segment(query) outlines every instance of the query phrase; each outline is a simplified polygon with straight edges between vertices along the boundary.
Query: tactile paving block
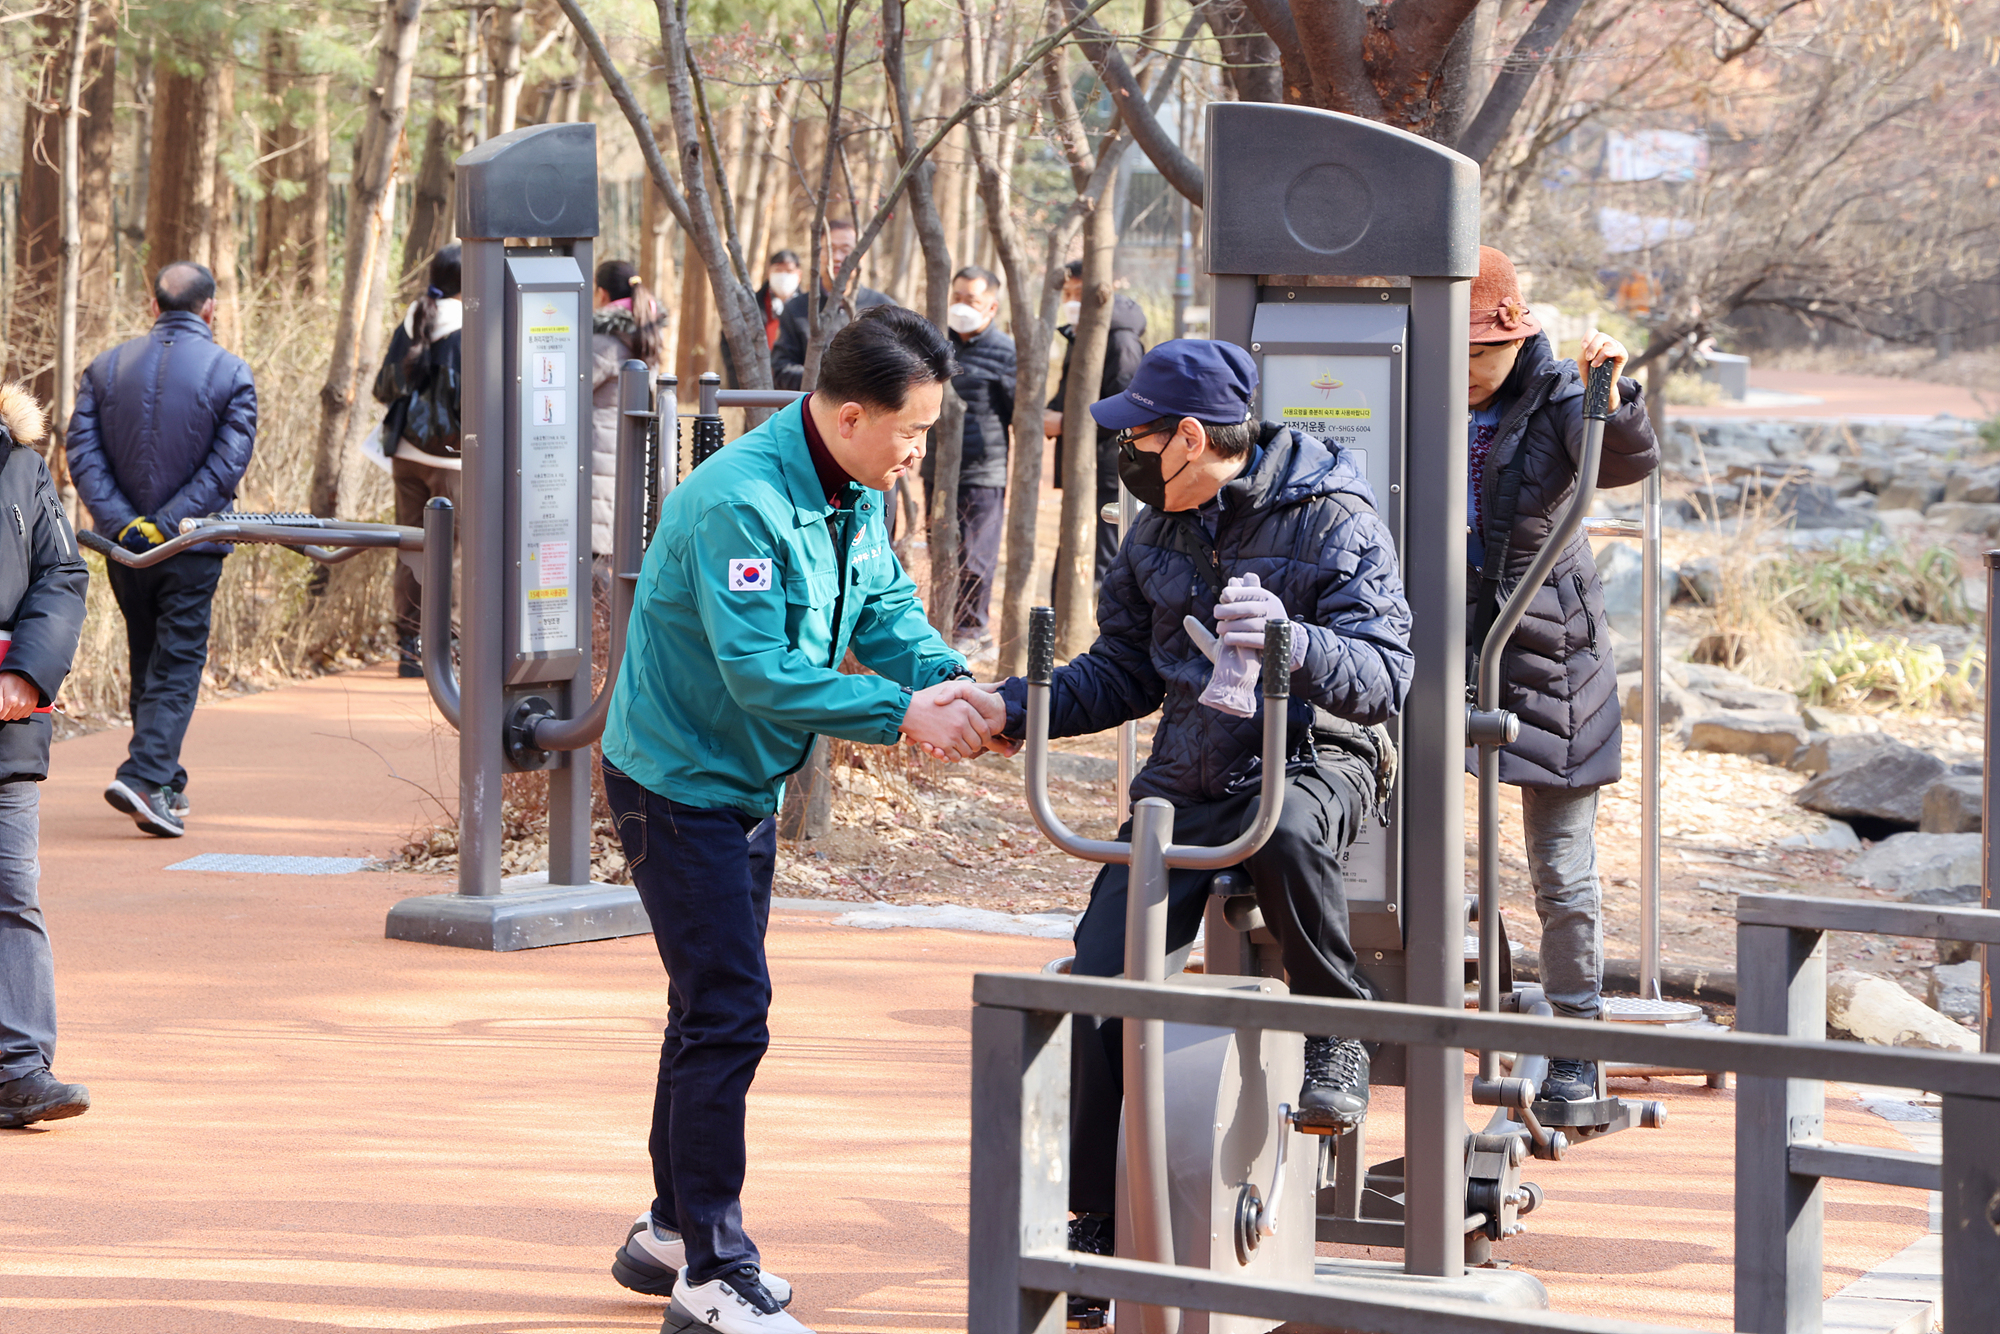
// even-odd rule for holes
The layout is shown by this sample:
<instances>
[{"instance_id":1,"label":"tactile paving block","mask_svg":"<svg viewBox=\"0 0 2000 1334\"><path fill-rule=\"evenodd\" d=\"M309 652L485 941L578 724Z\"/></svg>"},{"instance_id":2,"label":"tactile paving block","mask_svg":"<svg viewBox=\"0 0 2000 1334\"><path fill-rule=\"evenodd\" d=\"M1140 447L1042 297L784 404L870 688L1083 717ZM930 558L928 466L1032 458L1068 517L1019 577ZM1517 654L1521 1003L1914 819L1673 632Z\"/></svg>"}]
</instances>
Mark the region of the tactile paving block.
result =
<instances>
[{"instance_id":1,"label":"tactile paving block","mask_svg":"<svg viewBox=\"0 0 2000 1334\"><path fill-rule=\"evenodd\" d=\"M240 854L206 853L170 865L165 869L180 871L288 875L332 875L345 874L365 869L369 864L368 859L348 857L281 856Z\"/></svg>"}]
</instances>

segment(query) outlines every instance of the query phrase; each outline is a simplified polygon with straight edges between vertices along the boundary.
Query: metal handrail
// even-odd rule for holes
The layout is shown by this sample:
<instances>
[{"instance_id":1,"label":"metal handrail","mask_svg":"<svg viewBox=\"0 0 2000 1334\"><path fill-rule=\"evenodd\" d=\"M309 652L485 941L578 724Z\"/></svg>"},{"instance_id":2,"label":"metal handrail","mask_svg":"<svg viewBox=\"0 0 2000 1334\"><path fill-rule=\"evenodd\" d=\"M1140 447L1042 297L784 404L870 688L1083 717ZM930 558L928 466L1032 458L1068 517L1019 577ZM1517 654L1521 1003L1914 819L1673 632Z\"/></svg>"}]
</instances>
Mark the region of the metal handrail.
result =
<instances>
[{"instance_id":1,"label":"metal handrail","mask_svg":"<svg viewBox=\"0 0 2000 1334\"><path fill-rule=\"evenodd\" d=\"M391 549L415 552L423 550L422 528L331 520L319 525L279 524L215 516L192 527L184 525L182 533L142 552L132 552L101 533L89 529L78 532L78 544L128 568L148 568L192 548L211 543L260 544L286 546L323 564L337 564L370 549Z\"/></svg>"},{"instance_id":2,"label":"metal handrail","mask_svg":"<svg viewBox=\"0 0 2000 1334\"><path fill-rule=\"evenodd\" d=\"M426 686L441 715L456 731L461 725L461 698L458 674L451 658L455 511L450 499L440 496L427 501L424 514L424 574L420 613L420 661Z\"/></svg>"}]
</instances>

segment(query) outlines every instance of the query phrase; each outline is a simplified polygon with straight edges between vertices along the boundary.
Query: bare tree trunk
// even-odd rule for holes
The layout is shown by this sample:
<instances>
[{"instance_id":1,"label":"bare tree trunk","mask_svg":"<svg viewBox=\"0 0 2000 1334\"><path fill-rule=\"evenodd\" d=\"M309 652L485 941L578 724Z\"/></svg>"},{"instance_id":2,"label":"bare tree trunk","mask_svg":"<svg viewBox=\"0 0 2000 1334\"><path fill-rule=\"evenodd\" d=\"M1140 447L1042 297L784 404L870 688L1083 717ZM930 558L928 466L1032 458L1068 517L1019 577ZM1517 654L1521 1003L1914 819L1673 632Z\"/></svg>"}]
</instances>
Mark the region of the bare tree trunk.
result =
<instances>
[{"instance_id":1,"label":"bare tree trunk","mask_svg":"<svg viewBox=\"0 0 2000 1334\"><path fill-rule=\"evenodd\" d=\"M70 33L61 134L61 205L62 249L56 360L56 439L63 440L75 404L81 255L83 248L80 202L81 147L80 125L85 68L92 37L90 0L74 0L73 26ZM62 451L51 449L51 454L60 460Z\"/></svg>"},{"instance_id":2,"label":"bare tree trunk","mask_svg":"<svg viewBox=\"0 0 2000 1334\"><path fill-rule=\"evenodd\" d=\"M368 368L359 364L365 346L367 313L374 298L371 288L387 243L386 223L392 203L395 169L407 115L423 0L384 0L385 31L378 56L375 85L350 190L343 288L329 374L320 392L322 414L316 442L310 501L312 513L331 517L337 505L342 456L355 403L357 387Z\"/></svg>"},{"instance_id":3,"label":"bare tree trunk","mask_svg":"<svg viewBox=\"0 0 2000 1334\"><path fill-rule=\"evenodd\" d=\"M331 203L330 179L331 127L329 104L330 75L320 73L311 78L311 118L302 169L305 183L297 267L301 288L315 296L326 291L330 282L329 240Z\"/></svg>"},{"instance_id":4,"label":"bare tree trunk","mask_svg":"<svg viewBox=\"0 0 2000 1334\"><path fill-rule=\"evenodd\" d=\"M153 39L149 35L139 44L131 93L135 104L133 119L133 157L130 181L130 215L123 225L122 234L131 244L127 252L132 258L128 272L134 291L146 291L148 275L144 251L151 166L152 126L156 88Z\"/></svg>"},{"instance_id":5,"label":"bare tree trunk","mask_svg":"<svg viewBox=\"0 0 2000 1334\"><path fill-rule=\"evenodd\" d=\"M291 73L297 55L285 32L277 28L267 33L264 50L264 94L269 104L276 109L273 125L258 135L259 163L256 170L262 195L258 202L258 221L253 270L258 281L279 280L290 286L290 258L297 242L298 199L284 199L280 184L298 179L294 160L303 151L304 132L297 122L297 110L290 95L294 82Z\"/></svg>"},{"instance_id":6,"label":"bare tree trunk","mask_svg":"<svg viewBox=\"0 0 2000 1334\"><path fill-rule=\"evenodd\" d=\"M460 39L463 46L462 82L459 101L457 153L461 155L475 147L485 138L484 111L486 106L484 48L481 32L484 10L474 6L466 9L466 28Z\"/></svg>"},{"instance_id":7,"label":"bare tree trunk","mask_svg":"<svg viewBox=\"0 0 2000 1334\"><path fill-rule=\"evenodd\" d=\"M402 262L401 281L396 285L412 300L427 286L427 265L432 256L451 240L454 230L455 159L449 147L455 132L456 108L446 106L442 100L449 81L439 80L439 100L426 132L424 150L416 184Z\"/></svg>"},{"instance_id":8,"label":"bare tree trunk","mask_svg":"<svg viewBox=\"0 0 2000 1334\"><path fill-rule=\"evenodd\" d=\"M1113 302L1116 235L1114 200L1117 168L1113 163L1104 192L1090 207L1085 228L1081 308L1070 357L1071 370L1064 397L1064 446L1063 493L1056 560L1054 600L1059 654L1071 658L1087 650L1095 632L1093 589L1097 496L1097 428L1088 411L1101 383Z\"/></svg>"},{"instance_id":9,"label":"bare tree trunk","mask_svg":"<svg viewBox=\"0 0 2000 1334\"><path fill-rule=\"evenodd\" d=\"M647 179L641 183L642 192L640 245L637 261L642 283L662 301L668 322L662 332L664 349L658 369L678 368L677 340L682 302L664 300L677 284L673 247L674 232L672 216L656 185ZM682 393L693 392L684 383Z\"/></svg>"},{"instance_id":10,"label":"bare tree trunk","mask_svg":"<svg viewBox=\"0 0 2000 1334\"><path fill-rule=\"evenodd\" d=\"M212 84L208 75L158 67L155 76L152 159L147 210L147 266L153 274L169 263L184 260L206 263L211 247L218 133Z\"/></svg>"},{"instance_id":11,"label":"bare tree trunk","mask_svg":"<svg viewBox=\"0 0 2000 1334\"><path fill-rule=\"evenodd\" d=\"M219 346L239 351L241 323L238 264L238 230L236 224L236 186L227 171L222 150L224 139L235 127L235 64L233 59L221 59L210 75L210 95L213 106L214 139L213 176L207 252L202 258L214 274L216 286L213 333Z\"/></svg>"},{"instance_id":12,"label":"bare tree trunk","mask_svg":"<svg viewBox=\"0 0 2000 1334\"><path fill-rule=\"evenodd\" d=\"M511 4L501 5L494 13L491 135L496 136L507 133L516 128L523 77L522 53L526 14L525 0L514 0Z\"/></svg>"}]
</instances>

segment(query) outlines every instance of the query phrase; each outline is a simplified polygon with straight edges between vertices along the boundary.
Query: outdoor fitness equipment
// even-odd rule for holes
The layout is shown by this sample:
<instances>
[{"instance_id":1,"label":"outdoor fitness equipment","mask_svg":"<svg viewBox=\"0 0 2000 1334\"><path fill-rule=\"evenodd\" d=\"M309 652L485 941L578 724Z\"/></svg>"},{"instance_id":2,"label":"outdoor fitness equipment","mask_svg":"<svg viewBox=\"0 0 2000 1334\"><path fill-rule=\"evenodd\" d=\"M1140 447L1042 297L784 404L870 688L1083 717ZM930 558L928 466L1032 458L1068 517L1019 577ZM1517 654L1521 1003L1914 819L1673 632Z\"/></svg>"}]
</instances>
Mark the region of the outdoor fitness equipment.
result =
<instances>
[{"instance_id":1,"label":"outdoor fitness equipment","mask_svg":"<svg viewBox=\"0 0 2000 1334\"><path fill-rule=\"evenodd\" d=\"M1303 1079L1303 1042L1297 1035L1144 1021L1126 1025L1122 1077L1127 1094L1116 1229L1119 1256L1187 1265L1278 1283L1310 1281L1314 1262L1310 1157L1292 1150L1292 1100ZM1167 980L1168 868L1218 869L1236 865L1262 847L1278 826L1284 800L1291 624L1277 621L1266 627L1263 675L1262 775L1258 813L1250 828L1220 847L1174 844L1174 807L1154 796L1133 804L1130 842L1089 839L1074 834L1055 813L1048 798L1048 736L1055 628L1053 609L1037 606L1030 614L1025 779L1030 812L1042 832L1063 851L1087 861L1129 865L1124 976L1153 983ZM1185 1334L1258 1334L1276 1322L1192 1312L1178 1327ZM1191 987L1287 994L1280 979L1177 974L1172 981ZM1152 1306L1141 1310L1143 1334L1174 1334L1174 1313Z\"/></svg>"},{"instance_id":2,"label":"outdoor fitness equipment","mask_svg":"<svg viewBox=\"0 0 2000 1334\"><path fill-rule=\"evenodd\" d=\"M643 549L643 528L676 471L646 467L650 444L675 441L676 389L671 375L651 384L645 364L628 360L620 370L610 665L605 688L593 696L590 523L591 299L593 241L598 231L595 125L564 123L523 128L487 141L457 160L457 231L463 240L461 416L464 592L455 654L452 631L453 506L440 498L428 504L422 529L293 515L217 515L183 524L184 533L142 554L127 552L94 533L84 543L123 565L147 566L203 541L261 542L288 546L328 565L369 548L394 548L416 566L426 590L421 625L424 677L439 711L459 732L459 860L457 893L405 899L390 910L386 930L390 938L482 949L508 950L651 932L635 890L590 883L591 795L588 748L602 734ZM501 882L502 774L527 770L549 773L549 872Z\"/></svg>"}]
</instances>

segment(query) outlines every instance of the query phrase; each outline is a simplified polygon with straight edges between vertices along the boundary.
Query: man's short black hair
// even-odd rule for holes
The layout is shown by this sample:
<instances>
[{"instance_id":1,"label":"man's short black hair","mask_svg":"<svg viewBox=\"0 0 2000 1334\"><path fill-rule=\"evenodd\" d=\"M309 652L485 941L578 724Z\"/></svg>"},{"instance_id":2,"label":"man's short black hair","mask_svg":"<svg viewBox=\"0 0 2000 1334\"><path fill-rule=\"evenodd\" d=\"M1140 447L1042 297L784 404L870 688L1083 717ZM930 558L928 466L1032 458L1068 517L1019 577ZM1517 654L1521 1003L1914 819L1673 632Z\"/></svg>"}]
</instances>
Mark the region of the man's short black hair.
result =
<instances>
[{"instance_id":1,"label":"man's short black hair","mask_svg":"<svg viewBox=\"0 0 2000 1334\"><path fill-rule=\"evenodd\" d=\"M843 230L858 234L856 226L852 220L843 218L828 218L825 224L826 231L830 233L836 230Z\"/></svg>"},{"instance_id":2,"label":"man's short black hair","mask_svg":"<svg viewBox=\"0 0 2000 1334\"><path fill-rule=\"evenodd\" d=\"M922 315L896 305L871 307L832 337L823 356L815 389L837 402L856 402L873 411L901 411L911 386L945 382L961 372L943 335Z\"/></svg>"},{"instance_id":3,"label":"man's short black hair","mask_svg":"<svg viewBox=\"0 0 2000 1334\"><path fill-rule=\"evenodd\" d=\"M801 266L799 256L792 249L786 248L775 252L768 258L767 267L772 267L782 264L789 264L795 267Z\"/></svg>"},{"instance_id":4,"label":"man's short black hair","mask_svg":"<svg viewBox=\"0 0 2000 1334\"><path fill-rule=\"evenodd\" d=\"M1001 280L989 270L977 265L967 265L956 272L953 276L955 280L979 281L985 284L985 291L998 292L1001 286Z\"/></svg>"},{"instance_id":5,"label":"man's short black hair","mask_svg":"<svg viewBox=\"0 0 2000 1334\"><path fill-rule=\"evenodd\" d=\"M1081 280L1083 272L1083 263L1081 259L1068 261L1065 266L1066 279Z\"/></svg>"},{"instance_id":6,"label":"man's short black hair","mask_svg":"<svg viewBox=\"0 0 2000 1334\"><path fill-rule=\"evenodd\" d=\"M161 311L198 312L205 303L214 297L216 290L215 276L206 266L190 261L177 261L162 268L156 277L153 295Z\"/></svg>"},{"instance_id":7,"label":"man's short black hair","mask_svg":"<svg viewBox=\"0 0 2000 1334\"><path fill-rule=\"evenodd\" d=\"M1203 427L1209 446L1220 458L1231 459L1245 456L1256 441L1259 425L1254 420L1223 424L1198 419ZM1147 427L1135 428L1131 433L1132 438L1137 439L1152 433L1171 433L1177 430L1182 416L1167 416L1158 419Z\"/></svg>"}]
</instances>

